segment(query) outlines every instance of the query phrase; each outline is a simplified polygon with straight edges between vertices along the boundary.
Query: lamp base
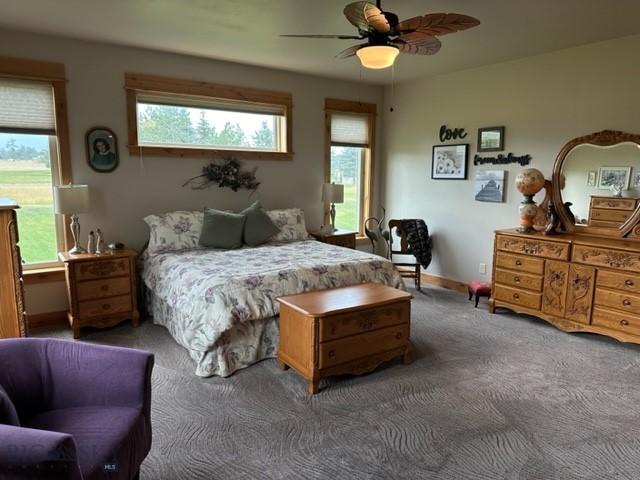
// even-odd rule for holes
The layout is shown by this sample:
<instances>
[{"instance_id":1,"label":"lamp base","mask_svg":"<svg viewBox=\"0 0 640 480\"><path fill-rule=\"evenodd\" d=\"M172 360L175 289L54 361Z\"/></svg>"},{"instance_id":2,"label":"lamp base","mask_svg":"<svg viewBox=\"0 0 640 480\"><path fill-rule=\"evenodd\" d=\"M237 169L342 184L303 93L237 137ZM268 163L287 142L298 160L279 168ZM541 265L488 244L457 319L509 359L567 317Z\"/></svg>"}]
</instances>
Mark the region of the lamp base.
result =
<instances>
[{"instance_id":1,"label":"lamp base","mask_svg":"<svg viewBox=\"0 0 640 480\"><path fill-rule=\"evenodd\" d=\"M87 253L87 250L80 246L75 246L67 252L70 253L68 254L74 255Z\"/></svg>"},{"instance_id":2,"label":"lamp base","mask_svg":"<svg viewBox=\"0 0 640 480\"><path fill-rule=\"evenodd\" d=\"M330 210L330 218L332 230L334 232L337 230L335 226L335 220L336 212L335 203L331 203Z\"/></svg>"}]
</instances>

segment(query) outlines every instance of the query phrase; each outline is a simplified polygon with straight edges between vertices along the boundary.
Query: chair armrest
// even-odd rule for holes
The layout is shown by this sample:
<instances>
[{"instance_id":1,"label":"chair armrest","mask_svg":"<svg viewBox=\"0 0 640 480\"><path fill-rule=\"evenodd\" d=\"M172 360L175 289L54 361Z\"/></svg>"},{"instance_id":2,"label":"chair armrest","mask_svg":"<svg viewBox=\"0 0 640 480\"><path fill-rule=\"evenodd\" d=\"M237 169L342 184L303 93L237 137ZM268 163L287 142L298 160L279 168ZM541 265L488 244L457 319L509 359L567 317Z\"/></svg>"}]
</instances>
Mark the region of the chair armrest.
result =
<instances>
[{"instance_id":1,"label":"chair armrest","mask_svg":"<svg viewBox=\"0 0 640 480\"><path fill-rule=\"evenodd\" d=\"M75 443L70 435L62 433L19 427L0 424L0 478L25 479L59 479L78 480L82 479L77 459Z\"/></svg>"},{"instance_id":2,"label":"chair armrest","mask_svg":"<svg viewBox=\"0 0 640 480\"><path fill-rule=\"evenodd\" d=\"M51 403L51 409L81 406L121 406L135 408L141 408L146 417L149 418L151 397L151 374L154 362L154 356L147 352L132 349L91 344L82 342L58 341L49 340L47 347L47 358L50 371Z\"/></svg>"}]
</instances>

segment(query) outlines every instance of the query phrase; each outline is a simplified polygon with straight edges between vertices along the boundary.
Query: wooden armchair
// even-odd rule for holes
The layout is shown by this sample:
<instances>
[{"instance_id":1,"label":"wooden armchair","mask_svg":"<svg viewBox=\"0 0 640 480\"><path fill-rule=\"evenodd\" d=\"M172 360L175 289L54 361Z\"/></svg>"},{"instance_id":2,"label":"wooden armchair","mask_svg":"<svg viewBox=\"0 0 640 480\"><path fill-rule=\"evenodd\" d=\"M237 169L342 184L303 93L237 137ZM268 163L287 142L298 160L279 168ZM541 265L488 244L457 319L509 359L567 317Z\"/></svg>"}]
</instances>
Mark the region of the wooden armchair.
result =
<instances>
[{"instance_id":1,"label":"wooden armchair","mask_svg":"<svg viewBox=\"0 0 640 480\"><path fill-rule=\"evenodd\" d=\"M416 289L420 291L421 289L421 265L413 257L413 261L401 262L397 262L393 260L393 255L412 256L413 254L407 240L405 231L403 230L401 220L393 219L388 222L389 230L389 258L395 266L400 267L399 270L402 277L409 278L413 278ZM393 243L394 235L400 239L400 248L395 248ZM411 269L406 268L411 266Z\"/></svg>"}]
</instances>

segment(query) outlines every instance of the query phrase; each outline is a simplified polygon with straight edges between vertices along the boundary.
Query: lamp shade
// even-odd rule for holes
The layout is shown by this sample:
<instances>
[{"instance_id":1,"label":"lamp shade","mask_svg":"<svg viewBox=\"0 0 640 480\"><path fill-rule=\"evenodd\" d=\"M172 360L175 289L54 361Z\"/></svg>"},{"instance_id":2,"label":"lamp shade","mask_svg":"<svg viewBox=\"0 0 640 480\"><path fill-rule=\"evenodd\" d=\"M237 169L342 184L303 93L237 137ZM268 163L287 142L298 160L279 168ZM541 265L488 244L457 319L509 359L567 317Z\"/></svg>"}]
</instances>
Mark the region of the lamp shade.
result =
<instances>
[{"instance_id":1,"label":"lamp shade","mask_svg":"<svg viewBox=\"0 0 640 480\"><path fill-rule=\"evenodd\" d=\"M327 203L344 203L344 185L331 183L324 183L323 186L322 196L322 200Z\"/></svg>"},{"instance_id":2,"label":"lamp shade","mask_svg":"<svg viewBox=\"0 0 640 480\"><path fill-rule=\"evenodd\" d=\"M54 209L56 214L75 214L88 212L89 208L89 189L88 185L67 185L63 186L54 186Z\"/></svg>"},{"instance_id":3,"label":"lamp shade","mask_svg":"<svg viewBox=\"0 0 640 480\"><path fill-rule=\"evenodd\" d=\"M357 50L356 54L360 60L363 67L371 69L383 69L392 66L399 53L398 48L390 46L380 45L375 45L373 46L368 46Z\"/></svg>"}]
</instances>

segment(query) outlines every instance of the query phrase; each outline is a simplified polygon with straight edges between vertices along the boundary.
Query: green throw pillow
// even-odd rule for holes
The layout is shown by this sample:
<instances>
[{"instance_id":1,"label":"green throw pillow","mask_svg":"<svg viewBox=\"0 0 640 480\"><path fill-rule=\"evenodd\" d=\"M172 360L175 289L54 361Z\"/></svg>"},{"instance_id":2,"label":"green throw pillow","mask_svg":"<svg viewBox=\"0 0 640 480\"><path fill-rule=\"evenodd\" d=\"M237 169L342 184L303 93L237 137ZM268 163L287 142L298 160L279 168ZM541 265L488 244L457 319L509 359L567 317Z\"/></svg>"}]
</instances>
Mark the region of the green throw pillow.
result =
<instances>
[{"instance_id":1,"label":"green throw pillow","mask_svg":"<svg viewBox=\"0 0 640 480\"><path fill-rule=\"evenodd\" d=\"M200 246L215 248L232 249L241 248L243 232L246 217L243 213L239 214L231 213L205 207L204 211L203 224L199 242Z\"/></svg>"},{"instance_id":2,"label":"green throw pillow","mask_svg":"<svg viewBox=\"0 0 640 480\"><path fill-rule=\"evenodd\" d=\"M266 242L280 231L278 227L274 223L261 206L260 201L257 201L240 213L246 216L246 221L244 225L244 233L243 240L246 245L252 246L256 246Z\"/></svg>"}]
</instances>

